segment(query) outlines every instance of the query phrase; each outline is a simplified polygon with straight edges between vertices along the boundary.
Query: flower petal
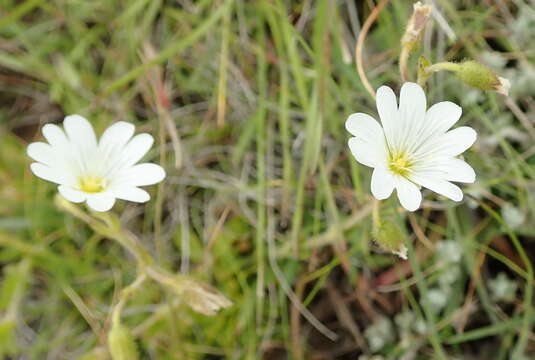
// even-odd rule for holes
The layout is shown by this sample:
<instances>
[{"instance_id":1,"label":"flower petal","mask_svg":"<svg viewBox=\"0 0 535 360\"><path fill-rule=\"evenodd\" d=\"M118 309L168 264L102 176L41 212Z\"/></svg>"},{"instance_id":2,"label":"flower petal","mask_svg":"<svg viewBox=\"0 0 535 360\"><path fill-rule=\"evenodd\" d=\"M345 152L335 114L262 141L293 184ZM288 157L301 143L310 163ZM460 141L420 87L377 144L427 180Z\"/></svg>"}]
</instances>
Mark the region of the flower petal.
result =
<instances>
[{"instance_id":1,"label":"flower petal","mask_svg":"<svg viewBox=\"0 0 535 360\"><path fill-rule=\"evenodd\" d=\"M369 139L365 140L355 137L348 140L348 145L351 152L357 161L366 166L371 167L380 167L384 166L387 160L386 149L386 145L384 139L381 141L370 142Z\"/></svg>"},{"instance_id":2,"label":"flower petal","mask_svg":"<svg viewBox=\"0 0 535 360\"><path fill-rule=\"evenodd\" d=\"M477 133L472 127L463 126L449 131L438 141L440 142L436 144L436 149L434 152L447 156L457 156L465 151L473 145L477 137Z\"/></svg>"},{"instance_id":3,"label":"flower petal","mask_svg":"<svg viewBox=\"0 0 535 360\"><path fill-rule=\"evenodd\" d=\"M29 166L34 174L35 175L45 180L58 184L62 184L66 182L64 177L61 173L46 165L39 163L33 163Z\"/></svg>"},{"instance_id":4,"label":"flower petal","mask_svg":"<svg viewBox=\"0 0 535 360\"><path fill-rule=\"evenodd\" d=\"M418 159L427 159L441 157L453 157L458 155L467 150L475 141L477 137L475 130L469 127L463 126L449 131L445 134L439 137L434 137L430 140L423 143L413 152L414 157Z\"/></svg>"},{"instance_id":5,"label":"flower petal","mask_svg":"<svg viewBox=\"0 0 535 360\"><path fill-rule=\"evenodd\" d=\"M82 148L87 150L96 148L96 137L92 126L87 119L79 115L70 115L65 118L63 125L66 133L70 141L74 144L76 144Z\"/></svg>"},{"instance_id":6,"label":"flower petal","mask_svg":"<svg viewBox=\"0 0 535 360\"><path fill-rule=\"evenodd\" d=\"M130 166L136 163L147 153L154 143L154 139L151 135L146 133L136 135L124 148L121 163L122 166Z\"/></svg>"},{"instance_id":7,"label":"flower petal","mask_svg":"<svg viewBox=\"0 0 535 360\"><path fill-rule=\"evenodd\" d=\"M60 172L70 179L71 182L74 174L78 174L83 166L82 160L76 145L71 143L68 139L64 131L59 127L53 124L47 124L43 126L42 131L44 136L50 145L54 153L54 160L49 164L56 172Z\"/></svg>"},{"instance_id":8,"label":"flower petal","mask_svg":"<svg viewBox=\"0 0 535 360\"><path fill-rule=\"evenodd\" d=\"M387 139L390 145L395 145L396 130L396 126L399 125L398 118L398 106L396 96L392 89L386 86L382 86L377 90L376 97L376 104L380 119Z\"/></svg>"},{"instance_id":9,"label":"flower petal","mask_svg":"<svg viewBox=\"0 0 535 360\"><path fill-rule=\"evenodd\" d=\"M99 141L99 147L105 154L110 152L116 150L122 149L126 144L132 137L136 128L133 124L121 121L112 125L105 130L101 137Z\"/></svg>"},{"instance_id":10,"label":"flower petal","mask_svg":"<svg viewBox=\"0 0 535 360\"><path fill-rule=\"evenodd\" d=\"M349 116L345 124L346 128L355 138L350 139L348 144L353 155L359 162L367 166L373 167L380 166L386 163L387 155L387 148L385 136L382 128L377 121L367 114L361 113L356 113Z\"/></svg>"},{"instance_id":11,"label":"flower petal","mask_svg":"<svg viewBox=\"0 0 535 360\"><path fill-rule=\"evenodd\" d=\"M150 196L145 190L132 186L123 187L121 186L116 189L112 190L116 198L129 201L141 203L147 202L150 198Z\"/></svg>"},{"instance_id":12,"label":"flower petal","mask_svg":"<svg viewBox=\"0 0 535 360\"><path fill-rule=\"evenodd\" d=\"M132 186L142 186L151 185L157 183L161 181L165 178L165 170L161 166L151 163L142 163L123 170L113 181L112 187L116 188L129 185Z\"/></svg>"},{"instance_id":13,"label":"flower petal","mask_svg":"<svg viewBox=\"0 0 535 360\"><path fill-rule=\"evenodd\" d=\"M69 152L65 156L71 159L69 163L76 167L76 173L84 172L84 173L92 171L100 165L102 161L96 154L98 148L97 147L96 137L92 125L85 118L79 115L70 115L65 118L63 125L66 133L69 140L70 146Z\"/></svg>"},{"instance_id":14,"label":"flower petal","mask_svg":"<svg viewBox=\"0 0 535 360\"><path fill-rule=\"evenodd\" d=\"M448 101L443 101L445 102L440 102L433 105L428 109L425 116L425 120L429 125L430 129L434 132L439 133L444 133L452 127L460 118L462 114L462 108L456 104Z\"/></svg>"},{"instance_id":15,"label":"flower petal","mask_svg":"<svg viewBox=\"0 0 535 360\"><path fill-rule=\"evenodd\" d=\"M415 83L409 82L403 83L400 93L400 97L399 112L401 117L407 119L417 119L423 121L425 117L426 106L426 97L424 92L421 86Z\"/></svg>"},{"instance_id":16,"label":"flower petal","mask_svg":"<svg viewBox=\"0 0 535 360\"><path fill-rule=\"evenodd\" d=\"M110 210L113 206L115 202L115 197L111 193L107 192L88 194L87 199L87 205L94 210L98 212L104 212Z\"/></svg>"},{"instance_id":17,"label":"flower petal","mask_svg":"<svg viewBox=\"0 0 535 360\"><path fill-rule=\"evenodd\" d=\"M425 121L426 103L426 98L423 89L416 83L407 82L402 86L400 94L399 117L398 121L399 125L397 126L398 140L395 145L397 149L403 148L408 149L414 149L421 141L421 136L428 125Z\"/></svg>"},{"instance_id":18,"label":"flower petal","mask_svg":"<svg viewBox=\"0 0 535 360\"><path fill-rule=\"evenodd\" d=\"M366 114L362 113L355 113L349 116L345 124L346 129L354 136L358 138L365 139L377 138L384 137L383 129L376 120L372 117Z\"/></svg>"},{"instance_id":19,"label":"flower petal","mask_svg":"<svg viewBox=\"0 0 535 360\"><path fill-rule=\"evenodd\" d=\"M420 206L422 200L422 196L420 191L416 185L410 181L403 177L399 176L394 176L394 184L397 191L397 195L399 200L401 204L405 209L409 211L413 211L417 210Z\"/></svg>"},{"instance_id":20,"label":"flower petal","mask_svg":"<svg viewBox=\"0 0 535 360\"><path fill-rule=\"evenodd\" d=\"M126 122L117 122L106 129L99 141L98 147L101 159L99 163L94 165L96 173L105 174L108 176L112 176L114 171L118 171L124 167L125 167L125 148L127 143L131 140L135 130L134 125Z\"/></svg>"},{"instance_id":21,"label":"flower petal","mask_svg":"<svg viewBox=\"0 0 535 360\"><path fill-rule=\"evenodd\" d=\"M27 149L27 153L29 157L38 162L51 166L55 163L56 158L54 150L51 145L43 142L35 142L28 145Z\"/></svg>"},{"instance_id":22,"label":"flower petal","mask_svg":"<svg viewBox=\"0 0 535 360\"><path fill-rule=\"evenodd\" d=\"M68 145L68 140L64 132L61 128L56 125L52 124L45 124L42 129L43 135L50 145L58 151L60 152L67 151Z\"/></svg>"},{"instance_id":23,"label":"flower petal","mask_svg":"<svg viewBox=\"0 0 535 360\"><path fill-rule=\"evenodd\" d=\"M413 166L413 174L420 176L423 176L431 178L443 179L449 181L469 183L474 183L476 175L473 168L464 161L460 159L449 156L430 156L426 159L418 162Z\"/></svg>"},{"instance_id":24,"label":"flower petal","mask_svg":"<svg viewBox=\"0 0 535 360\"><path fill-rule=\"evenodd\" d=\"M385 169L381 168L375 168L372 174L371 183L371 189L373 196L379 200L383 200L388 198L392 194L394 187L394 179L392 173Z\"/></svg>"},{"instance_id":25,"label":"flower petal","mask_svg":"<svg viewBox=\"0 0 535 360\"><path fill-rule=\"evenodd\" d=\"M460 188L446 180L422 176L414 175L410 177L413 181L424 187L448 198L455 201L461 201L463 197L463 194Z\"/></svg>"},{"instance_id":26,"label":"flower petal","mask_svg":"<svg viewBox=\"0 0 535 360\"><path fill-rule=\"evenodd\" d=\"M444 167L446 172L445 180L457 182L468 183L474 183L476 178L475 170L468 164L464 160L453 158L444 163Z\"/></svg>"},{"instance_id":27,"label":"flower petal","mask_svg":"<svg viewBox=\"0 0 535 360\"><path fill-rule=\"evenodd\" d=\"M83 192L64 185L59 185L58 188L59 193L67 200L76 203L80 203L86 200L87 199L87 195Z\"/></svg>"},{"instance_id":28,"label":"flower petal","mask_svg":"<svg viewBox=\"0 0 535 360\"><path fill-rule=\"evenodd\" d=\"M451 102L441 102L436 104L435 104L426 112L424 121L422 126L415 130L412 136L413 139L412 146L408 148L408 151L421 154L425 151L431 151L436 145L438 140L444 136L447 130L451 128L459 119L462 113L462 108Z\"/></svg>"}]
</instances>

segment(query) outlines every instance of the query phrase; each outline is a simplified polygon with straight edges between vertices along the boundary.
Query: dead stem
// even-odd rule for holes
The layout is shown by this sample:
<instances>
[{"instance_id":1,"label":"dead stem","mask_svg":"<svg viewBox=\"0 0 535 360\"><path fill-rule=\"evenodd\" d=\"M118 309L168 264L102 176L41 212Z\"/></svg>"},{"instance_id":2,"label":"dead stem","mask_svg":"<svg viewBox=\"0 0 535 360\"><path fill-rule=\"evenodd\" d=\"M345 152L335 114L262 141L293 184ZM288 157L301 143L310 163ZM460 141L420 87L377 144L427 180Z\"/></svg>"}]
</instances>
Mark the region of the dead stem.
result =
<instances>
[{"instance_id":1,"label":"dead stem","mask_svg":"<svg viewBox=\"0 0 535 360\"><path fill-rule=\"evenodd\" d=\"M364 42L367 36L369 30L377 18L381 10L388 4L389 0L382 0L372 11L367 19L363 25L358 37L355 52L356 65L359 76L365 88L372 97L375 98L375 92L372 86L368 80L364 70L362 55L363 57L363 50Z\"/></svg>"}]
</instances>

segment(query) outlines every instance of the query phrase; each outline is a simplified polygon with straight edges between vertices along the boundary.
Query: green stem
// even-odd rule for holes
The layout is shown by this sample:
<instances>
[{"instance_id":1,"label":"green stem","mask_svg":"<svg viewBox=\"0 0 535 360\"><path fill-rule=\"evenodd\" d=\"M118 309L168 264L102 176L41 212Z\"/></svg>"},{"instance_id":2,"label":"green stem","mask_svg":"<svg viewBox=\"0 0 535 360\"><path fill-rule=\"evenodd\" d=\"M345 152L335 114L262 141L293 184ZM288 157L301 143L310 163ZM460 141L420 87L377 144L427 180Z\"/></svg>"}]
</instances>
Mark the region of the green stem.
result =
<instances>
[{"instance_id":1,"label":"green stem","mask_svg":"<svg viewBox=\"0 0 535 360\"><path fill-rule=\"evenodd\" d=\"M461 65L456 63L450 62L441 62L426 66L428 62L425 58L423 64L421 58L420 61L417 81L420 86L424 87L430 74L436 72L445 70L455 72L459 71Z\"/></svg>"},{"instance_id":2,"label":"green stem","mask_svg":"<svg viewBox=\"0 0 535 360\"><path fill-rule=\"evenodd\" d=\"M139 265L143 268L151 265L154 261L152 257L146 249L137 242L134 238L123 232L119 228L119 230L111 234L110 233L110 237L115 240L121 245L127 249L136 259Z\"/></svg>"},{"instance_id":3,"label":"green stem","mask_svg":"<svg viewBox=\"0 0 535 360\"><path fill-rule=\"evenodd\" d=\"M522 325L519 334L518 340L513 351L513 358L519 357L524 354L531 331L533 313L534 313L532 302L533 294L533 290L534 272L532 264L524 248L516 235L498 213L497 213L486 204L480 201L479 203L482 208L502 225L505 230L523 262L525 266L525 270L527 274L527 280L525 284L523 304L524 315L522 321Z\"/></svg>"},{"instance_id":4,"label":"green stem","mask_svg":"<svg viewBox=\"0 0 535 360\"><path fill-rule=\"evenodd\" d=\"M440 338L437 333L435 316L426 301L421 301L426 319L429 335L429 340L435 352L436 358L442 360L448 359L441 343ZM414 275L419 293L421 298L428 293L428 288L423 275L414 247L411 241L407 241L409 259Z\"/></svg>"},{"instance_id":5,"label":"green stem","mask_svg":"<svg viewBox=\"0 0 535 360\"><path fill-rule=\"evenodd\" d=\"M411 53L412 47L408 46L403 46L401 50L399 61L399 69L401 77L403 82L409 81L408 61Z\"/></svg>"},{"instance_id":6,"label":"green stem","mask_svg":"<svg viewBox=\"0 0 535 360\"><path fill-rule=\"evenodd\" d=\"M111 238L116 241L130 252L136 259L140 267L147 267L155 262L149 252L142 246L137 241L133 235L123 230L119 220L113 213L108 212L88 214L75 205L71 203L59 196L57 196L55 200L58 207L88 224L95 232L105 237Z\"/></svg>"},{"instance_id":7,"label":"green stem","mask_svg":"<svg viewBox=\"0 0 535 360\"><path fill-rule=\"evenodd\" d=\"M112 317L112 322L114 326L119 325L120 323L120 315L123 308L126 302L135 292L143 283L146 279L146 274L142 273L138 275L135 281L126 287L122 289L119 296L119 300L113 310Z\"/></svg>"},{"instance_id":8,"label":"green stem","mask_svg":"<svg viewBox=\"0 0 535 360\"><path fill-rule=\"evenodd\" d=\"M380 224L380 201L374 198L373 201L373 206L372 215L373 225L374 227L378 227Z\"/></svg>"}]
</instances>

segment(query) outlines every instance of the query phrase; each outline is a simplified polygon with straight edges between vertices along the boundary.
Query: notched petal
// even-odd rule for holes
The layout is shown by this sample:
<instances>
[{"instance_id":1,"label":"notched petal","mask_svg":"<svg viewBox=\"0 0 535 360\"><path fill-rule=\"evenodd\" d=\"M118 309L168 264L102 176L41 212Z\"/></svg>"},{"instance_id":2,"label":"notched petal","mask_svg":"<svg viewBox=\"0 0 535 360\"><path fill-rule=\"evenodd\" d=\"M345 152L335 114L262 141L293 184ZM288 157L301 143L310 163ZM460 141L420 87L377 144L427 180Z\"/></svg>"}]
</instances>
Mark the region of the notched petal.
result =
<instances>
[{"instance_id":1,"label":"notched petal","mask_svg":"<svg viewBox=\"0 0 535 360\"><path fill-rule=\"evenodd\" d=\"M89 194L87 200L87 205L92 209L98 212L102 212L109 211L113 206L115 202L115 197L110 193L106 192L102 193Z\"/></svg>"},{"instance_id":2,"label":"notched petal","mask_svg":"<svg viewBox=\"0 0 535 360\"><path fill-rule=\"evenodd\" d=\"M399 177L395 177L395 186L397 191L397 195L400 202L403 207L407 210L412 212L417 210L420 206L422 200L422 196L421 192L418 188L417 185L406 179L398 176Z\"/></svg>"},{"instance_id":3,"label":"notched petal","mask_svg":"<svg viewBox=\"0 0 535 360\"><path fill-rule=\"evenodd\" d=\"M355 113L349 116L345 124L346 129L354 136L359 138L368 139L372 138L373 139L383 137L384 135L382 127L379 124L374 118L366 114L362 113Z\"/></svg>"},{"instance_id":4,"label":"notched petal","mask_svg":"<svg viewBox=\"0 0 535 360\"><path fill-rule=\"evenodd\" d=\"M389 198L393 191L394 187L394 181L393 176L388 170L381 168L375 168L372 175L371 182L371 191L375 198L379 200L383 200Z\"/></svg>"}]
</instances>

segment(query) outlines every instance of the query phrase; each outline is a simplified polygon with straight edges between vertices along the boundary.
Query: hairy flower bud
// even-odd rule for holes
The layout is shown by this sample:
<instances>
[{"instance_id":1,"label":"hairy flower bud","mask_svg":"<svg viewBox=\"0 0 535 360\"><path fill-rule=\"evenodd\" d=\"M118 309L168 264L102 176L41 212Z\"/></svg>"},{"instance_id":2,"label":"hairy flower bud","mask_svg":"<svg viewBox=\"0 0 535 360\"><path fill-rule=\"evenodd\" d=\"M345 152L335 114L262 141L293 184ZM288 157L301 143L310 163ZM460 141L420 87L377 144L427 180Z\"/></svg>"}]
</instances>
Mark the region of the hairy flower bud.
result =
<instances>
[{"instance_id":1,"label":"hairy flower bud","mask_svg":"<svg viewBox=\"0 0 535 360\"><path fill-rule=\"evenodd\" d=\"M460 80L467 85L482 90L491 90L507 96L510 87L510 83L507 79L500 77L489 68L486 66L471 60L460 63L456 73Z\"/></svg>"},{"instance_id":2,"label":"hairy flower bud","mask_svg":"<svg viewBox=\"0 0 535 360\"><path fill-rule=\"evenodd\" d=\"M153 279L169 289L181 298L181 300L197 312L211 316L215 314L222 309L230 307L233 303L216 289L208 285L186 276L180 275L172 275L160 269L148 267L148 275Z\"/></svg>"},{"instance_id":3,"label":"hairy flower bud","mask_svg":"<svg viewBox=\"0 0 535 360\"><path fill-rule=\"evenodd\" d=\"M387 218L379 219L379 223L374 226L373 232L373 236L375 240L379 245L383 249L397 255L401 258L405 260L407 259L407 249L404 243L405 239L406 238L396 222L392 220Z\"/></svg>"},{"instance_id":4,"label":"hairy flower bud","mask_svg":"<svg viewBox=\"0 0 535 360\"><path fill-rule=\"evenodd\" d=\"M182 289L182 299L194 310L206 315L215 315L220 309L229 307L233 303L215 289L205 284L190 280L183 280L181 285Z\"/></svg>"}]
</instances>

